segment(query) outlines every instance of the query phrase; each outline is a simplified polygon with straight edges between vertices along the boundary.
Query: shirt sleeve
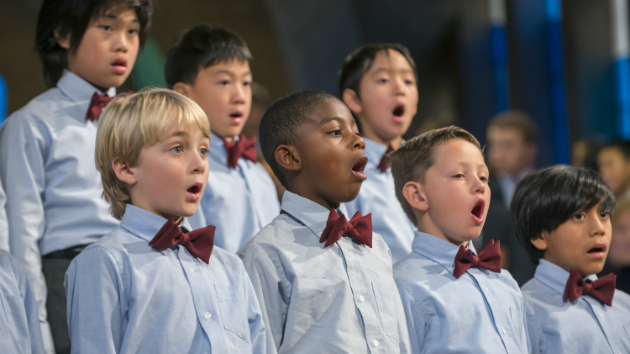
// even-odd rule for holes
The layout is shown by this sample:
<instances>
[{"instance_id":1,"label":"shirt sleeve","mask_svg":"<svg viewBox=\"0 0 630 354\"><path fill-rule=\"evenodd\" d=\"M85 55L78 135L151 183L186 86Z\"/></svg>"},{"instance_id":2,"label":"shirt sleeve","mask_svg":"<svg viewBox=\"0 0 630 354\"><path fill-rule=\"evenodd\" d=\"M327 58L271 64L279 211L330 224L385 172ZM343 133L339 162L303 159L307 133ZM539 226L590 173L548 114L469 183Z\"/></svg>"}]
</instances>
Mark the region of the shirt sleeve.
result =
<instances>
[{"instance_id":1,"label":"shirt sleeve","mask_svg":"<svg viewBox=\"0 0 630 354\"><path fill-rule=\"evenodd\" d=\"M543 341L544 339L542 328L542 326L536 319L534 311L525 304L524 308L525 312L524 320L526 328L528 342L529 352L533 354L543 353L544 347Z\"/></svg>"},{"instance_id":2,"label":"shirt sleeve","mask_svg":"<svg viewBox=\"0 0 630 354\"><path fill-rule=\"evenodd\" d=\"M241 253L239 250L239 256L242 260L260 304L262 316L266 329L267 353L277 353L283 340L285 319L288 306L287 296L288 292L284 289L283 280L284 275L279 273L275 265L265 252L254 245Z\"/></svg>"},{"instance_id":3,"label":"shirt sleeve","mask_svg":"<svg viewBox=\"0 0 630 354\"><path fill-rule=\"evenodd\" d=\"M25 269L15 261L14 269L18 283L20 293L24 301L24 306L27 321L32 353L45 353L44 345L39 320L35 295L31 286Z\"/></svg>"},{"instance_id":4,"label":"shirt sleeve","mask_svg":"<svg viewBox=\"0 0 630 354\"><path fill-rule=\"evenodd\" d=\"M402 303L402 299L399 295L395 300L395 304L397 317L398 327L399 340L400 352L402 354L411 353L410 340L409 335L409 331L407 326L405 309L403 307ZM399 294L399 290L395 289L396 294Z\"/></svg>"},{"instance_id":5,"label":"shirt sleeve","mask_svg":"<svg viewBox=\"0 0 630 354\"><path fill-rule=\"evenodd\" d=\"M123 326L126 315L128 301L121 274L121 267L112 253L100 246L93 246L85 250L73 260L66 274L64 286L66 290L67 300L67 313L69 332L72 345L72 353L89 353L93 352L108 353L119 353L124 335L124 330Z\"/></svg>"},{"instance_id":6,"label":"shirt sleeve","mask_svg":"<svg viewBox=\"0 0 630 354\"><path fill-rule=\"evenodd\" d=\"M39 128L28 117L21 115L12 115L4 125L0 142L0 178L6 194L6 211L9 229L8 242L10 252L25 268L36 298L40 322L46 323L47 314L45 306L46 296L46 286L41 266L41 257L38 243L43 234L45 226L45 219L43 203L41 196L45 187L45 152L47 139Z\"/></svg>"},{"instance_id":7,"label":"shirt sleeve","mask_svg":"<svg viewBox=\"0 0 630 354\"><path fill-rule=\"evenodd\" d=\"M421 353L424 345L425 330L426 322L425 317L421 310L420 306L415 303L415 300L409 292L403 287L399 281L396 281L398 291L400 295L402 306L406 320L406 326L408 331L410 352L416 354Z\"/></svg>"},{"instance_id":8,"label":"shirt sleeve","mask_svg":"<svg viewBox=\"0 0 630 354\"><path fill-rule=\"evenodd\" d=\"M0 249L3 250L10 251L9 246L8 231L9 233L5 205L6 207L6 195L3 188L1 181L0 183Z\"/></svg>"},{"instance_id":9,"label":"shirt sleeve","mask_svg":"<svg viewBox=\"0 0 630 354\"><path fill-rule=\"evenodd\" d=\"M258 299L253 286L246 271L243 268L243 277L245 285L246 299L248 306L247 313L250 331L250 334L252 346L252 354L263 354L267 353L267 336L262 313Z\"/></svg>"}]
</instances>

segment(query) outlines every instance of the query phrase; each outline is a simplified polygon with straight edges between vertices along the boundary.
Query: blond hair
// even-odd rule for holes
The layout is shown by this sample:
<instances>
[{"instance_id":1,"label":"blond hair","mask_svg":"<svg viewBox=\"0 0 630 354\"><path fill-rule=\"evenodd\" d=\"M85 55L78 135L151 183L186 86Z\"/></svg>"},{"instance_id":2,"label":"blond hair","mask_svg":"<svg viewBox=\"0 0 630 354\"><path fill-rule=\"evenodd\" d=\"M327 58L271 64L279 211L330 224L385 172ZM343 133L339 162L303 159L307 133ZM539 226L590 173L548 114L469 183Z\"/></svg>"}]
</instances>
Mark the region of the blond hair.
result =
<instances>
[{"instance_id":1,"label":"blond hair","mask_svg":"<svg viewBox=\"0 0 630 354\"><path fill-rule=\"evenodd\" d=\"M153 146L165 137L168 131L174 126L181 126L187 129L194 128L200 129L206 136L210 137L210 129L208 120L202 109L191 99L174 91L163 89L151 89L128 95L120 95L114 98L106 107L100 117L96 140L95 156L96 166L101 174L104 199L110 203L110 212L116 219L122 219L127 204L131 203L131 197L126 184L117 178L112 165L113 161L117 159L125 162L131 167L136 167L142 148Z\"/></svg>"},{"instance_id":2,"label":"blond hair","mask_svg":"<svg viewBox=\"0 0 630 354\"><path fill-rule=\"evenodd\" d=\"M474 145L483 152L483 150L475 137L464 129L454 126L447 127L438 129L433 129L407 141L398 149L389 155L394 182L396 195L404 211L413 224L417 226L417 222L413 207L407 201L403 194L403 188L406 183L410 181L418 181L424 184L427 171L435 163L433 153L436 147L455 139L462 139Z\"/></svg>"}]
</instances>

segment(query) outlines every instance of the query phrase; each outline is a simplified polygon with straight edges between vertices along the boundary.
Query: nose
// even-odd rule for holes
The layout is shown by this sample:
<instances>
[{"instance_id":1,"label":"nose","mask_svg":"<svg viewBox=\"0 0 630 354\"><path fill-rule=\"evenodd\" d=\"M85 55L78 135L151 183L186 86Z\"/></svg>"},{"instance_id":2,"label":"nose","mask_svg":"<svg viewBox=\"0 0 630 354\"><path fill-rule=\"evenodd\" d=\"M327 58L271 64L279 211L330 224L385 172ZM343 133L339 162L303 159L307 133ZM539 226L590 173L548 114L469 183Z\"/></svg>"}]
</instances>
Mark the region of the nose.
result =
<instances>
[{"instance_id":1,"label":"nose","mask_svg":"<svg viewBox=\"0 0 630 354\"><path fill-rule=\"evenodd\" d=\"M602 220L602 219L599 215L599 211L596 211L598 217L592 218L591 227L591 236L604 236L606 233L606 228L604 224L610 221Z\"/></svg>"},{"instance_id":2,"label":"nose","mask_svg":"<svg viewBox=\"0 0 630 354\"><path fill-rule=\"evenodd\" d=\"M235 87L233 94L233 103L238 104L244 104L246 101L247 94L248 92L249 86L244 85L240 82L237 82L237 84L233 86Z\"/></svg>"},{"instance_id":3,"label":"nose","mask_svg":"<svg viewBox=\"0 0 630 354\"><path fill-rule=\"evenodd\" d=\"M115 52L119 52L126 53L128 49L129 42L127 36L127 29L123 30L116 31L116 35L114 37L113 43Z\"/></svg>"},{"instance_id":4,"label":"nose","mask_svg":"<svg viewBox=\"0 0 630 354\"><path fill-rule=\"evenodd\" d=\"M192 174L203 174L208 168L208 164L207 157L196 151L196 153L190 155L193 155L191 159L190 165L190 169Z\"/></svg>"},{"instance_id":5,"label":"nose","mask_svg":"<svg viewBox=\"0 0 630 354\"><path fill-rule=\"evenodd\" d=\"M473 194L477 194L484 195L489 188L487 184L487 181L482 180L479 176L474 176L474 181L472 186L473 190Z\"/></svg>"},{"instance_id":6,"label":"nose","mask_svg":"<svg viewBox=\"0 0 630 354\"><path fill-rule=\"evenodd\" d=\"M397 77L395 81L394 90L394 94L397 96L405 96L407 93L407 86L406 86L404 78L401 77Z\"/></svg>"},{"instance_id":7,"label":"nose","mask_svg":"<svg viewBox=\"0 0 630 354\"><path fill-rule=\"evenodd\" d=\"M352 133L354 137L352 144L354 150L355 149L365 150L365 142L360 135L353 133Z\"/></svg>"}]
</instances>

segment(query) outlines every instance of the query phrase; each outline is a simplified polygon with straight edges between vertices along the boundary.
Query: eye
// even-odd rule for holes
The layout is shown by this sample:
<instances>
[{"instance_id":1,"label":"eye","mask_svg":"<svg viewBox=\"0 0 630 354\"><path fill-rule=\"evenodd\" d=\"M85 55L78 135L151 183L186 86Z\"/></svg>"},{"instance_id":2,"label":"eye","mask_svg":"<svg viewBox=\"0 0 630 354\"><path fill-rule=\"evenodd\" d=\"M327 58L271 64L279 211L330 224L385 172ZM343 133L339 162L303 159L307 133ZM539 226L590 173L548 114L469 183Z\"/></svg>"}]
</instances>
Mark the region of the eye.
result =
<instances>
[{"instance_id":1,"label":"eye","mask_svg":"<svg viewBox=\"0 0 630 354\"><path fill-rule=\"evenodd\" d=\"M481 181L486 182L488 181L488 178L484 176L481 176L480 179Z\"/></svg>"},{"instance_id":2,"label":"eye","mask_svg":"<svg viewBox=\"0 0 630 354\"><path fill-rule=\"evenodd\" d=\"M342 131L339 129L334 130L327 133L334 136L338 136L342 135Z\"/></svg>"},{"instance_id":3,"label":"eye","mask_svg":"<svg viewBox=\"0 0 630 354\"><path fill-rule=\"evenodd\" d=\"M572 217L576 220L582 220L586 217L584 213L582 212L576 214Z\"/></svg>"},{"instance_id":4,"label":"eye","mask_svg":"<svg viewBox=\"0 0 630 354\"><path fill-rule=\"evenodd\" d=\"M200 155L205 156L208 154L208 149L206 148L201 148L199 151Z\"/></svg>"},{"instance_id":5,"label":"eye","mask_svg":"<svg viewBox=\"0 0 630 354\"><path fill-rule=\"evenodd\" d=\"M176 146L172 148L169 150L178 154L182 152L182 147L180 146Z\"/></svg>"},{"instance_id":6,"label":"eye","mask_svg":"<svg viewBox=\"0 0 630 354\"><path fill-rule=\"evenodd\" d=\"M601 211L599 214L601 218L607 218L611 216L611 212L609 211Z\"/></svg>"},{"instance_id":7,"label":"eye","mask_svg":"<svg viewBox=\"0 0 630 354\"><path fill-rule=\"evenodd\" d=\"M243 81L243 86L250 86L251 84L251 82L249 81L245 81L244 83Z\"/></svg>"},{"instance_id":8,"label":"eye","mask_svg":"<svg viewBox=\"0 0 630 354\"><path fill-rule=\"evenodd\" d=\"M112 30L112 27L108 25L100 25L102 26L98 26L102 29L106 31L108 31Z\"/></svg>"},{"instance_id":9,"label":"eye","mask_svg":"<svg viewBox=\"0 0 630 354\"><path fill-rule=\"evenodd\" d=\"M460 179L464 178L465 176L464 174L460 173L456 174L453 177L453 178Z\"/></svg>"},{"instance_id":10,"label":"eye","mask_svg":"<svg viewBox=\"0 0 630 354\"><path fill-rule=\"evenodd\" d=\"M377 82L380 83L387 83L389 80L385 78L380 78L382 79L378 79Z\"/></svg>"},{"instance_id":11,"label":"eye","mask_svg":"<svg viewBox=\"0 0 630 354\"><path fill-rule=\"evenodd\" d=\"M221 85L226 86L230 84L230 81L228 80L223 80L218 83Z\"/></svg>"},{"instance_id":12,"label":"eye","mask_svg":"<svg viewBox=\"0 0 630 354\"><path fill-rule=\"evenodd\" d=\"M411 85L415 83L411 80L405 80L405 84L410 85Z\"/></svg>"},{"instance_id":13,"label":"eye","mask_svg":"<svg viewBox=\"0 0 630 354\"><path fill-rule=\"evenodd\" d=\"M130 29L128 32L128 34L130 34L134 35L138 34L139 30L137 29Z\"/></svg>"}]
</instances>

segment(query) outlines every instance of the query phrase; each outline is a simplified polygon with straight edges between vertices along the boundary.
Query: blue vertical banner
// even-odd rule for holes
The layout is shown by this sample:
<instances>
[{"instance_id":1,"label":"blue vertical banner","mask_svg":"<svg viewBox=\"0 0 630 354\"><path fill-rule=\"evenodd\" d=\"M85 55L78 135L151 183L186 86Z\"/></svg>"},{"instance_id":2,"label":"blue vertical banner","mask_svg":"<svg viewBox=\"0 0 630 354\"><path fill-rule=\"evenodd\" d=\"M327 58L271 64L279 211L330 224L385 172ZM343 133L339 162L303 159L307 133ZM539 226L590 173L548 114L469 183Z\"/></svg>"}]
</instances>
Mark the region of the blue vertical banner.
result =
<instances>
[{"instance_id":1,"label":"blue vertical banner","mask_svg":"<svg viewBox=\"0 0 630 354\"><path fill-rule=\"evenodd\" d=\"M625 140L630 140L630 70L629 51L628 4L628 0L610 0L610 4L612 24L611 32L612 34L612 55L614 59L613 66L613 72L615 85L616 101L617 125L619 133L619 137Z\"/></svg>"},{"instance_id":2,"label":"blue vertical banner","mask_svg":"<svg viewBox=\"0 0 630 354\"><path fill-rule=\"evenodd\" d=\"M8 113L8 98L6 82L2 75L0 75L0 125L2 125Z\"/></svg>"},{"instance_id":3,"label":"blue vertical banner","mask_svg":"<svg viewBox=\"0 0 630 354\"><path fill-rule=\"evenodd\" d=\"M551 105L553 124L553 137L554 155L556 163L561 164L570 164L570 156L567 115L566 92L564 76L564 61L562 31L562 7L561 0L546 0L546 10L549 58L550 89L551 93Z\"/></svg>"},{"instance_id":4,"label":"blue vertical banner","mask_svg":"<svg viewBox=\"0 0 630 354\"><path fill-rule=\"evenodd\" d=\"M495 109L497 113L509 109L510 105L509 80L508 69L508 56L506 26L506 17L505 0L488 0L489 17L491 26L490 31L490 38L491 60L493 69L493 73L495 98Z\"/></svg>"}]
</instances>

